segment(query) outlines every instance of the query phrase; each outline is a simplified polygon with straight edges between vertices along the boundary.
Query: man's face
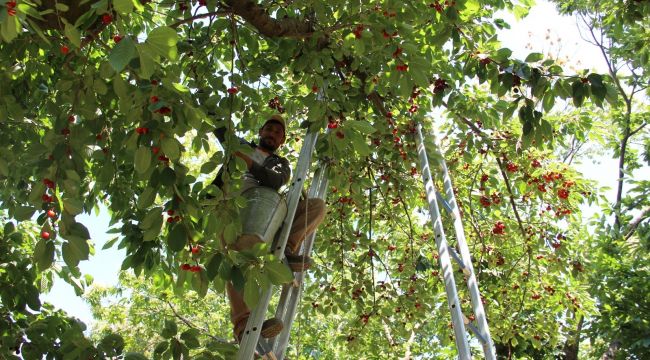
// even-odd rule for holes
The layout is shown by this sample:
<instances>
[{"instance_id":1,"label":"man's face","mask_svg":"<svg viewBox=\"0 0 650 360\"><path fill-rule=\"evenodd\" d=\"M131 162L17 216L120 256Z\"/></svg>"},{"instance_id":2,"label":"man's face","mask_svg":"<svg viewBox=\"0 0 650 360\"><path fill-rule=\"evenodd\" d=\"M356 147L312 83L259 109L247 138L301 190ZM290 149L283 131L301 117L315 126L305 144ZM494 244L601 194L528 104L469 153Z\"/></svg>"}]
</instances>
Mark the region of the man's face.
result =
<instances>
[{"instance_id":1,"label":"man's face","mask_svg":"<svg viewBox=\"0 0 650 360\"><path fill-rule=\"evenodd\" d=\"M284 129L282 125L276 122L270 122L265 125L259 130L259 135L260 139L259 142L261 147L267 150L272 151L276 150L284 143L285 139L285 134Z\"/></svg>"}]
</instances>

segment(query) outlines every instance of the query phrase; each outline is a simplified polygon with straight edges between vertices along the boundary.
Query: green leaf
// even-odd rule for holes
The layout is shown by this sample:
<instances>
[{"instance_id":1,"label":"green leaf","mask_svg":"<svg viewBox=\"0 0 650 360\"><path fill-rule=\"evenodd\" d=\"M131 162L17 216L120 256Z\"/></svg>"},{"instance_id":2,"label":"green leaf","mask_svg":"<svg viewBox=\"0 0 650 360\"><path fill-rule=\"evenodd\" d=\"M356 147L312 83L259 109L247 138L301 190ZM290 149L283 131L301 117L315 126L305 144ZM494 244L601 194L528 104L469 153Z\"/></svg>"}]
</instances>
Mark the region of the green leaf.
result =
<instances>
[{"instance_id":1,"label":"green leaf","mask_svg":"<svg viewBox=\"0 0 650 360\"><path fill-rule=\"evenodd\" d=\"M66 23L65 26L64 31L65 35L69 40L69 41L78 48L82 47L81 46L81 35L80 33L75 26L69 23Z\"/></svg>"},{"instance_id":2,"label":"green leaf","mask_svg":"<svg viewBox=\"0 0 650 360\"><path fill-rule=\"evenodd\" d=\"M581 80L576 80L571 84L573 104L577 107L581 107L583 103L587 90L586 86L582 82Z\"/></svg>"},{"instance_id":3,"label":"green leaf","mask_svg":"<svg viewBox=\"0 0 650 360\"><path fill-rule=\"evenodd\" d=\"M25 221L31 219L31 218L36 210L34 207L28 206L17 206L15 210L14 211L13 216L16 220L21 221Z\"/></svg>"},{"instance_id":4,"label":"green leaf","mask_svg":"<svg viewBox=\"0 0 650 360\"><path fill-rule=\"evenodd\" d=\"M208 280L213 280L216 276L217 274L223 259L223 255L220 253L215 253L210 259L207 263L206 268L206 273Z\"/></svg>"},{"instance_id":5,"label":"green leaf","mask_svg":"<svg viewBox=\"0 0 650 360\"><path fill-rule=\"evenodd\" d=\"M587 79L591 85L591 92L596 101L594 101L598 104L602 104L602 103L607 95L607 89L605 85L602 80L602 76L598 74L592 74L594 73L588 75Z\"/></svg>"},{"instance_id":6,"label":"green leaf","mask_svg":"<svg viewBox=\"0 0 650 360\"><path fill-rule=\"evenodd\" d=\"M549 90L544 96L542 104L544 112L549 112L553 108L555 101L555 95L550 91Z\"/></svg>"},{"instance_id":7,"label":"green leaf","mask_svg":"<svg viewBox=\"0 0 650 360\"><path fill-rule=\"evenodd\" d=\"M375 132L376 130L369 122L365 121L346 121L345 125L350 127L362 134L371 134Z\"/></svg>"},{"instance_id":8,"label":"green leaf","mask_svg":"<svg viewBox=\"0 0 650 360\"><path fill-rule=\"evenodd\" d=\"M193 278L192 279L192 286L193 288L201 298L205 297L206 296L209 284L209 281L206 274L205 275L205 271L201 271L199 272L194 274Z\"/></svg>"},{"instance_id":9,"label":"green leaf","mask_svg":"<svg viewBox=\"0 0 650 360\"><path fill-rule=\"evenodd\" d=\"M159 343L156 346L154 350L154 354L157 355L159 355L165 352L169 347L169 342L167 341L163 341Z\"/></svg>"},{"instance_id":10,"label":"green leaf","mask_svg":"<svg viewBox=\"0 0 650 360\"><path fill-rule=\"evenodd\" d=\"M136 152L134 162L136 171L141 174L146 172L149 168L151 164L151 152L150 148L144 146L140 146Z\"/></svg>"},{"instance_id":11,"label":"green leaf","mask_svg":"<svg viewBox=\"0 0 650 360\"><path fill-rule=\"evenodd\" d=\"M177 324L173 321L169 320L165 320L164 328L163 329L160 335L165 338L167 339L171 338L177 334L178 330Z\"/></svg>"},{"instance_id":12,"label":"green leaf","mask_svg":"<svg viewBox=\"0 0 650 360\"><path fill-rule=\"evenodd\" d=\"M494 60L498 62L502 62L508 60L509 58L512 54L512 50L511 50L507 48L502 48L498 50L491 56L490 57Z\"/></svg>"},{"instance_id":13,"label":"green leaf","mask_svg":"<svg viewBox=\"0 0 650 360\"><path fill-rule=\"evenodd\" d=\"M76 250L69 242L64 242L61 248L62 252L62 256L65 262L68 266L73 268L77 267L80 261L79 255Z\"/></svg>"},{"instance_id":14,"label":"green leaf","mask_svg":"<svg viewBox=\"0 0 650 360\"><path fill-rule=\"evenodd\" d=\"M291 282L294 278L292 273L290 269L284 264L278 261L270 261L265 263L264 268L271 282L275 285L279 285Z\"/></svg>"},{"instance_id":15,"label":"green leaf","mask_svg":"<svg viewBox=\"0 0 650 360\"><path fill-rule=\"evenodd\" d=\"M151 50L157 55L165 57L170 60L175 60L177 56L177 52L176 45L178 41L178 36L175 30L169 27L159 27L152 30L148 35L146 43L151 46Z\"/></svg>"},{"instance_id":16,"label":"green leaf","mask_svg":"<svg viewBox=\"0 0 650 360\"><path fill-rule=\"evenodd\" d=\"M129 352L124 355L124 360L149 360L147 357L140 353L133 352Z\"/></svg>"},{"instance_id":17,"label":"green leaf","mask_svg":"<svg viewBox=\"0 0 650 360\"><path fill-rule=\"evenodd\" d=\"M204 174L208 174L213 172L216 168L218 165L216 162L212 161L208 161L201 166L200 172Z\"/></svg>"},{"instance_id":18,"label":"green leaf","mask_svg":"<svg viewBox=\"0 0 650 360\"><path fill-rule=\"evenodd\" d=\"M152 228L152 226L158 222L158 221L162 222L162 207L155 207L150 210L145 216L142 220L139 225L140 228L144 230Z\"/></svg>"},{"instance_id":19,"label":"green leaf","mask_svg":"<svg viewBox=\"0 0 650 360\"><path fill-rule=\"evenodd\" d=\"M13 16L11 17L7 17L5 21L0 24L0 37L9 43L10 42L17 37L21 27L18 21L18 16Z\"/></svg>"},{"instance_id":20,"label":"green leaf","mask_svg":"<svg viewBox=\"0 0 650 360\"><path fill-rule=\"evenodd\" d=\"M161 147L163 152L166 156L172 160L177 160L180 155L180 143L174 138L166 137L161 140Z\"/></svg>"},{"instance_id":21,"label":"green leaf","mask_svg":"<svg viewBox=\"0 0 650 360\"><path fill-rule=\"evenodd\" d=\"M8 177L9 175L9 169L8 164L6 160L0 157L0 175L3 176Z\"/></svg>"},{"instance_id":22,"label":"green leaf","mask_svg":"<svg viewBox=\"0 0 650 360\"><path fill-rule=\"evenodd\" d=\"M258 303L261 296L260 293L260 286L257 281L255 275L251 275L246 281L244 287L244 291L243 295L245 303L251 308L254 308ZM254 270L251 274L257 273Z\"/></svg>"},{"instance_id":23,"label":"green leaf","mask_svg":"<svg viewBox=\"0 0 650 360\"><path fill-rule=\"evenodd\" d=\"M120 74L116 74L113 79L113 88L116 95L122 100L126 99L129 95L128 88L128 86L126 82L122 77Z\"/></svg>"},{"instance_id":24,"label":"green leaf","mask_svg":"<svg viewBox=\"0 0 650 360\"><path fill-rule=\"evenodd\" d=\"M174 170L169 167L165 167L160 176L160 183L165 186L171 186L175 184L176 180L176 174Z\"/></svg>"},{"instance_id":25,"label":"green leaf","mask_svg":"<svg viewBox=\"0 0 650 360\"><path fill-rule=\"evenodd\" d=\"M49 268L52 264L54 260L55 251L55 247L53 241L41 239L39 240L34 249L34 260L37 265L41 271Z\"/></svg>"},{"instance_id":26,"label":"green leaf","mask_svg":"<svg viewBox=\"0 0 650 360\"><path fill-rule=\"evenodd\" d=\"M117 44L113 48L110 53L108 58L109 62L116 72L121 72L137 54L136 47L130 36L126 36Z\"/></svg>"},{"instance_id":27,"label":"green leaf","mask_svg":"<svg viewBox=\"0 0 650 360\"><path fill-rule=\"evenodd\" d=\"M399 95L404 99L408 99L410 96L412 92L413 88L413 84L408 76L404 75L402 75L399 80L398 82L399 90Z\"/></svg>"},{"instance_id":28,"label":"green leaf","mask_svg":"<svg viewBox=\"0 0 650 360\"><path fill-rule=\"evenodd\" d=\"M140 67L139 71L142 78L149 79L154 72L156 65L157 57L154 57L153 51L151 46L147 44L137 44L136 48L140 56Z\"/></svg>"},{"instance_id":29,"label":"green leaf","mask_svg":"<svg viewBox=\"0 0 650 360\"><path fill-rule=\"evenodd\" d=\"M69 10L69 6L63 3L55 2L55 8L60 12L66 12Z\"/></svg>"},{"instance_id":30,"label":"green leaf","mask_svg":"<svg viewBox=\"0 0 650 360\"><path fill-rule=\"evenodd\" d=\"M152 205L154 201L157 194L157 190L151 187L146 187L144 191L142 192L138 198L137 203L137 207L140 209L144 209Z\"/></svg>"},{"instance_id":31,"label":"green leaf","mask_svg":"<svg viewBox=\"0 0 650 360\"><path fill-rule=\"evenodd\" d=\"M541 53L534 52L532 53L531 53L526 57L525 62L537 62L542 60L543 58L543 54Z\"/></svg>"},{"instance_id":32,"label":"green leaf","mask_svg":"<svg viewBox=\"0 0 650 360\"><path fill-rule=\"evenodd\" d=\"M113 0L113 7L118 13L127 15L133 11L134 5L134 0Z\"/></svg>"},{"instance_id":33,"label":"green leaf","mask_svg":"<svg viewBox=\"0 0 650 360\"><path fill-rule=\"evenodd\" d=\"M186 245L188 240L188 236L187 231L184 225L180 223L174 225L168 234L167 241L168 249L175 252L181 251Z\"/></svg>"},{"instance_id":34,"label":"green leaf","mask_svg":"<svg viewBox=\"0 0 650 360\"><path fill-rule=\"evenodd\" d=\"M201 345L197 337L199 334L198 330L194 329L188 329L181 334L181 338L187 347L192 348L197 348Z\"/></svg>"},{"instance_id":35,"label":"green leaf","mask_svg":"<svg viewBox=\"0 0 650 360\"><path fill-rule=\"evenodd\" d=\"M83 204L82 200L74 198L65 198L61 201L63 202L63 210L71 215L77 215L83 212Z\"/></svg>"},{"instance_id":36,"label":"green leaf","mask_svg":"<svg viewBox=\"0 0 650 360\"><path fill-rule=\"evenodd\" d=\"M231 280L235 289L236 289L241 292L244 288L245 282L244 275L239 267L233 266L231 268Z\"/></svg>"}]
</instances>

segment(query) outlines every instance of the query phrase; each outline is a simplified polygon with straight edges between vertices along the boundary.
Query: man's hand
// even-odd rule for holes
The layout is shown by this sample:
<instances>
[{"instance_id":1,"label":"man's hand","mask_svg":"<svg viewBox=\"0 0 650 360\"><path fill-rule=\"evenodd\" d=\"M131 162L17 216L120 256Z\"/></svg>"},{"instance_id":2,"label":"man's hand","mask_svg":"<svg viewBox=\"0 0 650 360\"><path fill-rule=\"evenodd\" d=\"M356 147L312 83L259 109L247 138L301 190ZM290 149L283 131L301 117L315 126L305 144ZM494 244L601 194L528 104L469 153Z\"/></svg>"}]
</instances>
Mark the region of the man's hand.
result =
<instances>
[{"instance_id":1,"label":"man's hand","mask_svg":"<svg viewBox=\"0 0 650 360\"><path fill-rule=\"evenodd\" d=\"M246 163L248 170L250 170L252 166L253 160L247 155L239 151L237 151L233 154L243 159Z\"/></svg>"}]
</instances>

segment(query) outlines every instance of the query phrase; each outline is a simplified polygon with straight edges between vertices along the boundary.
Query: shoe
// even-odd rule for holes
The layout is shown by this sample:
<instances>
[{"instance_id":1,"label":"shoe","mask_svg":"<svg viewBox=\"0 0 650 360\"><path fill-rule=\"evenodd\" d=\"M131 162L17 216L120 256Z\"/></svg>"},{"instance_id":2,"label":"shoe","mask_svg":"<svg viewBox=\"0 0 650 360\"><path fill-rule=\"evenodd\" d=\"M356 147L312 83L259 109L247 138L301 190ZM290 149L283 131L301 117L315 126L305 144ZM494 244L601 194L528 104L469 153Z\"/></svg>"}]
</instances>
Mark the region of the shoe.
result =
<instances>
[{"instance_id":1,"label":"shoe","mask_svg":"<svg viewBox=\"0 0 650 360\"><path fill-rule=\"evenodd\" d=\"M285 253L285 257L291 270L294 272L301 272L310 268L312 264L312 260L309 256L303 255L296 255L288 253Z\"/></svg>"},{"instance_id":2,"label":"shoe","mask_svg":"<svg viewBox=\"0 0 650 360\"><path fill-rule=\"evenodd\" d=\"M282 331L283 327L283 323L280 319L276 318L272 318L264 321L262 327L260 334L261 338L272 338L278 335ZM240 344L243 337L243 332L245 329L247 319L243 319L239 324L244 324L235 329L235 337Z\"/></svg>"}]
</instances>

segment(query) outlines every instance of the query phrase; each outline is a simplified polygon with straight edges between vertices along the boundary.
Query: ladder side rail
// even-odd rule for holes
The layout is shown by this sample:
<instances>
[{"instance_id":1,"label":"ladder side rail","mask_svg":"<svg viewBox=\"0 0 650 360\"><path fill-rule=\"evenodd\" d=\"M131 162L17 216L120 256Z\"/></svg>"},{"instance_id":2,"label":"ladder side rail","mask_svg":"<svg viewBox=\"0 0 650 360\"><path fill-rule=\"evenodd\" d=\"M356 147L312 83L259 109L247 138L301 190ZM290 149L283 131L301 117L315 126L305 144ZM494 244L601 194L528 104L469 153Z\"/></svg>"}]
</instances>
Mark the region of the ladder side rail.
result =
<instances>
[{"instance_id":1,"label":"ladder side rail","mask_svg":"<svg viewBox=\"0 0 650 360\"><path fill-rule=\"evenodd\" d=\"M300 301L303 289L302 285L305 277L305 271L297 274L298 287L294 287L291 292L284 316L282 318L285 322L285 326L279 336L276 338L274 346L274 353L279 360L283 360L287 348L291 330L295 317L299 300ZM324 165L318 169L308 195L311 198L316 197L325 200L326 193L329 180L327 177L327 165ZM306 238L302 246L304 254L311 255L313 248L314 240L316 236L316 230Z\"/></svg>"},{"instance_id":2,"label":"ladder side rail","mask_svg":"<svg viewBox=\"0 0 650 360\"><path fill-rule=\"evenodd\" d=\"M471 356L469 344L466 336L466 332L453 273L453 270L446 240L436 197L436 190L432 178L428 158L425 147L422 132L422 126L418 123L417 130L417 149L421 165L421 172L429 206L432 227L436 236L436 243L439 255L439 260L443 273L449 309L451 313L453 327L457 349L461 360L470 360Z\"/></svg>"},{"instance_id":3,"label":"ladder side rail","mask_svg":"<svg viewBox=\"0 0 650 360\"><path fill-rule=\"evenodd\" d=\"M446 164L434 137L435 153L440 159L440 164L442 171L444 192L446 196L446 200L453 213L453 222L461 258L466 269L467 280L466 280L478 326L482 338L487 341L482 342L484 352L486 359L491 360L496 359L496 354L494 348L487 321L486 315L481 298L477 280L471 259L471 255L467 243L457 201L454 193L451 178Z\"/></svg>"},{"instance_id":4,"label":"ladder side rail","mask_svg":"<svg viewBox=\"0 0 650 360\"><path fill-rule=\"evenodd\" d=\"M318 135L318 132L309 132L306 136L303 144L288 195L287 213L277 242L272 249L275 256L282 259L284 255L284 251L298 203L308 169L310 165L313 152ZM262 289L262 294L255 308L252 310L244 330L240 348L237 354L237 360L252 360L259 338L261 330L261 326L264 320L272 294L273 285L269 283L266 287Z\"/></svg>"},{"instance_id":5,"label":"ladder side rail","mask_svg":"<svg viewBox=\"0 0 650 360\"><path fill-rule=\"evenodd\" d=\"M276 311L276 317L283 320L286 309L287 302L293 291L293 289L299 285L298 279L295 279L292 283L284 285L278 304ZM324 172L319 169L316 173L309 191L308 197L311 198L316 197L320 197L317 192L321 189L313 185L322 182L322 176L321 176ZM310 236L303 244L302 247L304 247L306 243L310 241L313 243L313 237ZM311 251L311 247L310 249L309 254Z\"/></svg>"}]
</instances>

